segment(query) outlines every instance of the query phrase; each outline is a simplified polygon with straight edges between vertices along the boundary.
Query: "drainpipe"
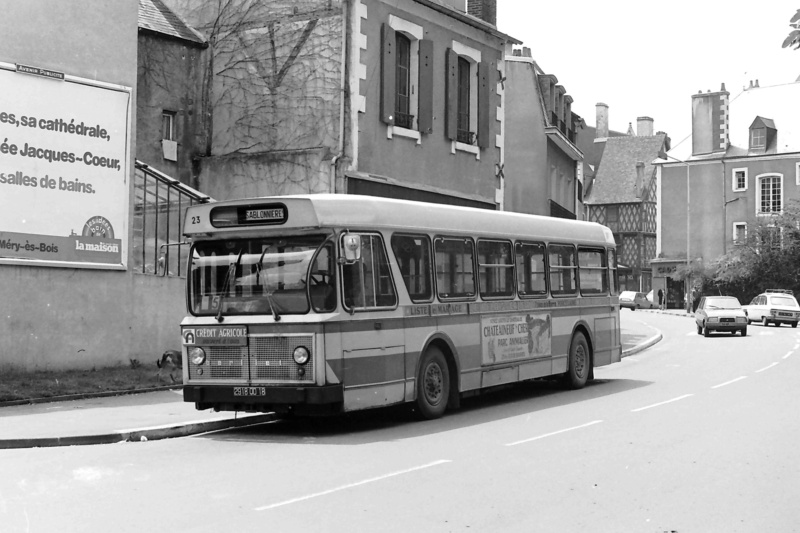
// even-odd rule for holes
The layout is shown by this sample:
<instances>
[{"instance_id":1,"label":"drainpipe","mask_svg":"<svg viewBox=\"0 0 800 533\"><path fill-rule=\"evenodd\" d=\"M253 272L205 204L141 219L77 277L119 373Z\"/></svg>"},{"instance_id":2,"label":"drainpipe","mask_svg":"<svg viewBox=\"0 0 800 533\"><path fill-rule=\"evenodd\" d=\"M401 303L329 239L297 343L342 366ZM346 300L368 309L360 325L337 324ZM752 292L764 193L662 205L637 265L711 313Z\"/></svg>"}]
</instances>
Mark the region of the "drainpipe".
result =
<instances>
[{"instance_id":1,"label":"drainpipe","mask_svg":"<svg viewBox=\"0 0 800 533\"><path fill-rule=\"evenodd\" d=\"M346 85L347 63L347 49L349 45L347 37L348 33L349 17L348 6L350 2L347 0L342 3L342 43L341 66L340 93L341 97L340 106L339 136L337 147L337 154L332 158L330 166L329 188L331 193L336 194L336 167L337 163L344 153L344 141L345 127L344 123L345 115L345 106L347 95Z\"/></svg>"}]
</instances>

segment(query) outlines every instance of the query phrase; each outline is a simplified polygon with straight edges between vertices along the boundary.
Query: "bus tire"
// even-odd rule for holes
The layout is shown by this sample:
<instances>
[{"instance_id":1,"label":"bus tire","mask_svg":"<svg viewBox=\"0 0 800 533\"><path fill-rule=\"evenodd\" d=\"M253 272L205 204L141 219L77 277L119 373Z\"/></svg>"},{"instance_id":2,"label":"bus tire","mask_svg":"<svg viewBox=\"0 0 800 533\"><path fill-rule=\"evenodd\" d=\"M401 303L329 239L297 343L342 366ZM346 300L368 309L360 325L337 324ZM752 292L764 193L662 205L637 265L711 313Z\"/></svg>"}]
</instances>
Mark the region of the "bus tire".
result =
<instances>
[{"instance_id":1,"label":"bus tire","mask_svg":"<svg viewBox=\"0 0 800 533\"><path fill-rule=\"evenodd\" d=\"M450 377L446 359L441 350L435 346L429 346L423 354L419 372L416 401L420 416L425 419L434 419L443 416L446 409L450 392Z\"/></svg>"},{"instance_id":2,"label":"bus tire","mask_svg":"<svg viewBox=\"0 0 800 533\"><path fill-rule=\"evenodd\" d=\"M591 356L589 346L583 333L578 332L574 334L570 345L568 359L568 370L563 376L563 381L566 387L572 389L579 389L584 387L588 380L591 368Z\"/></svg>"}]
</instances>

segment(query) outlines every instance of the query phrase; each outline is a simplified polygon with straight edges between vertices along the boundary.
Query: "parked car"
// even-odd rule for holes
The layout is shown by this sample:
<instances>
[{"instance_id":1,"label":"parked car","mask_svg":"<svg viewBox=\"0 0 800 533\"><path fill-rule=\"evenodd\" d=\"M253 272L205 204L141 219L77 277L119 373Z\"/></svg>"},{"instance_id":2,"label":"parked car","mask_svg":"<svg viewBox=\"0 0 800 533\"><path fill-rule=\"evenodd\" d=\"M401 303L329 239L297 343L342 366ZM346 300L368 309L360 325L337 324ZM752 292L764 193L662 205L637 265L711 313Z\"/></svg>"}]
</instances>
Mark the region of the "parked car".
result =
<instances>
[{"instance_id":1,"label":"parked car","mask_svg":"<svg viewBox=\"0 0 800 533\"><path fill-rule=\"evenodd\" d=\"M780 326L783 323L787 323L796 328L800 319L800 307L791 290L769 289L754 298L749 305L742 306L748 318L748 323L755 322L761 322L765 327L770 323Z\"/></svg>"},{"instance_id":2,"label":"parked car","mask_svg":"<svg viewBox=\"0 0 800 533\"><path fill-rule=\"evenodd\" d=\"M632 310L643 309L649 309L655 306L647 299L645 294L641 292L631 291L624 291L620 293L619 300L620 308L628 308Z\"/></svg>"},{"instance_id":3,"label":"parked car","mask_svg":"<svg viewBox=\"0 0 800 533\"><path fill-rule=\"evenodd\" d=\"M747 335L748 319L738 299L731 296L702 296L695 313L697 333L708 337L711 332L725 331L735 334L738 330L743 336Z\"/></svg>"}]
</instances>

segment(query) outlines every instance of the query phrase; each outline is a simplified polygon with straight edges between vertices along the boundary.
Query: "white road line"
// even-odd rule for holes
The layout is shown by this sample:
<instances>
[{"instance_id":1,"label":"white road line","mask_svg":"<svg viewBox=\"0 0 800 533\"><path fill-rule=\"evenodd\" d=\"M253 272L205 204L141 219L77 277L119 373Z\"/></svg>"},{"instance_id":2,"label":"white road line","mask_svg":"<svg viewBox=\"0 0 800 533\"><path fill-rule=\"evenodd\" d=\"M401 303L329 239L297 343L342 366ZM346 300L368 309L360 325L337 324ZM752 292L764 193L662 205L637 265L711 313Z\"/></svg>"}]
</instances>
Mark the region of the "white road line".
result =
<instances>
[{"instance_id":1,"label":"white road line","mask_svg":"<svg viewBox=\"0 0 800 533\"><path fill-rule=\"evenodd\" d=\"M778 365L780 363L774 362L773 363L767 366L756 371L754 372L759 373L761 372Z\"/></svg>"},{"instance_id":2,"label":"white road line","mask_svg":"<svg viewBox=\"0 0 800 533\"><path fill-rule=\"evenodd\" d=\"M693 396L693 394L687 394L673 399L658 403L635 409L630 412L637 412L667 404L687 398Z\"/></svg>"},{"instance_id":3,"label":"white road line","mask_svg":"<svg viewBox=\"0 0 800 533\"><path fill-rule=\"evenodd\" d=\"M288 500L268 505L255 508L254 511L260 511L267 510L303 501L317 497L327 495L339 491L382 480L392 477L447 463L452 462L451 460L440 460L426 464L368 479L327 490Z\"/></svg>"},{"instance_id":4,"label":"white road line","mask_svg":"<svg viewBox=\"0 0 800 533\"><path fill-rule=\"evenodd\" d=\"M798 350L796 349L800 348L800 344L796 344L793 348L793 350Z\"/></svg>"},{"instance_id":5,"label":"white road line","mask_svg":"<svg viewBox=\"0 0 800 533\"><path fill-rule=\"evenodd\" d=\"M719 388L739 381L742 380L746 379L747 376L741 376L739 377L734 379L711 387L713 389Z\"/></svg>"},{"instance_id":6,"label":"white road line","mask_svg":"<svg viewBox=\"0 0 800 533\"><path fill-rule=\"evenodd\" d=\"M784 354L783 359L786 359L792 355L794 353L791 351L789 352L785 355Z\"/></svg>"},{"instance_id":7,"label":"white road line","mask_svg":"<svg viewBox=\"0 0 800 533\"><path fill-rule=\"evenodd\" d=\"M587 427L603 422L602 420L596 420L585 424L553 432L535 437L514 442L505 444L505 446L513 446L529 442L560 434L566 432Z\"/></svg>"}]
</instances>

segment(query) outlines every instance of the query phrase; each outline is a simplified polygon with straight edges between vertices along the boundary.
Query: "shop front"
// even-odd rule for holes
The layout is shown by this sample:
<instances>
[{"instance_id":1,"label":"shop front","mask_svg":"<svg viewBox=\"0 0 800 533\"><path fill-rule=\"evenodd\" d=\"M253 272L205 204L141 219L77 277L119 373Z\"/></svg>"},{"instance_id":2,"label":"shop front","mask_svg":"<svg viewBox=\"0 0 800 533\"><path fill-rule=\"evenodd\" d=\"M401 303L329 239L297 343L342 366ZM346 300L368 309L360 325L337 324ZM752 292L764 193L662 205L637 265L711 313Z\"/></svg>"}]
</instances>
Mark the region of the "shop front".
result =
<instances>
[{"instance_id":1,"label":"shop front","mask_svg":"<svg viewBox=\"0 0 800 533\"><path fill-rule=\"evenodd\" d=\"M652 288L654 292L654 301L658 304L658 298L659 290L662 291L662 306L666 309L685 309L685 302L686 289L684 280L675 280L671 277L677 270L679 265L684 265L685 261L681 260L661 259L655 259L651 261L652 275Z\"/></svg>"}]
</instances>

